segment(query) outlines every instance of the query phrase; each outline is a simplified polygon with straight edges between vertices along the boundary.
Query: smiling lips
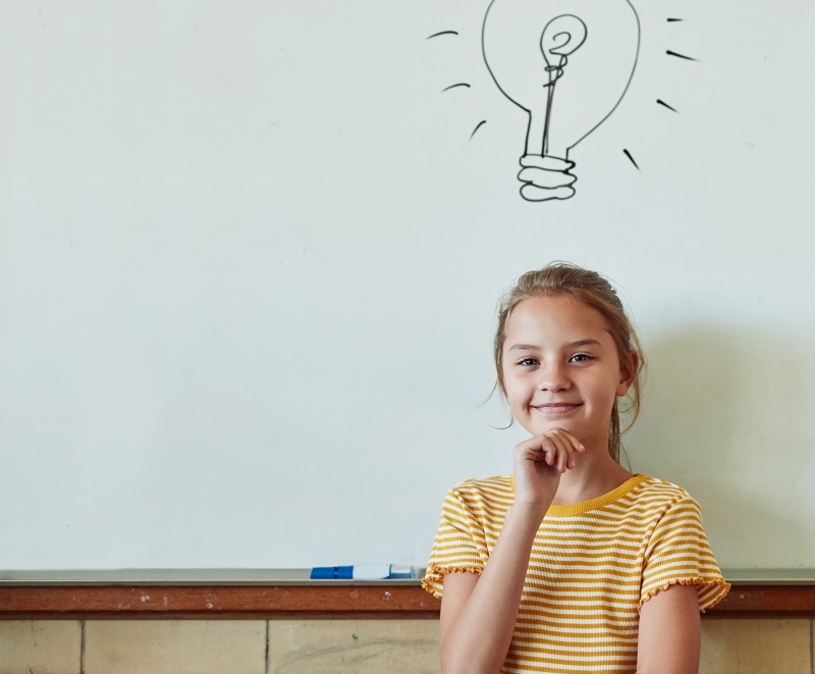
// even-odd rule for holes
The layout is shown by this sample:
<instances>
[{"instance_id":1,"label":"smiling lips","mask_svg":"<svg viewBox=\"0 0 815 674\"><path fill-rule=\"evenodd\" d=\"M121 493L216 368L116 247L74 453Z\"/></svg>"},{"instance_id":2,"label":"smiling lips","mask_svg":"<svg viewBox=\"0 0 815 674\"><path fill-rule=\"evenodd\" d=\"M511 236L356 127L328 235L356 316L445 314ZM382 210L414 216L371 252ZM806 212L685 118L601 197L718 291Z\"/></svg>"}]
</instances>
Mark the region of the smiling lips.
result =
<instances>
[{"instance_id":1,"label":"smiling lips","mask_svg":"<svg viewBox=\"0 0 815 674\"><path fill-rule=\"evenodd\" d=\"M545 414L554 416L566 414L582 406L582 403L576 403L559 402L555 403L546 403L530 406L534 409Z\"/></svg>"}]
</instances>

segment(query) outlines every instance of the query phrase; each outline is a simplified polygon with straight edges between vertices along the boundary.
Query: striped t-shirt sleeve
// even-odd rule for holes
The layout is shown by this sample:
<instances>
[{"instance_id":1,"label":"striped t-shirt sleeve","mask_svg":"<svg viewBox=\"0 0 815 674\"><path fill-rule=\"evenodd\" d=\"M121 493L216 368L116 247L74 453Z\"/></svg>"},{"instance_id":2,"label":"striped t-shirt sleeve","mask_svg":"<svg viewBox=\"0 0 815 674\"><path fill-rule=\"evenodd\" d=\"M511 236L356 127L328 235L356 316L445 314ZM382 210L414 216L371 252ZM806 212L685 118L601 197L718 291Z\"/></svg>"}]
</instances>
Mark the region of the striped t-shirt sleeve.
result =
<instances>
[{"instance_id":1,"label":"striped t-shirt sleeve","mask_svg":"<svg viewBox=\"0 0 815 674\"><path fill-rule=\"evenodd\" d=\"M722 576L707 539L702 525L701 508L693 498L686 497L671 504L656 524L645 551L639 607L658 592L675 584L696 585L698 589L699 610L704 611L717 603L729 592L730 586Z\"/></svg>"},{"instance_id":2,"label":"striped t-shirt sleeve","mask_svg":"<svg viewBox=\"0 0 815 674\"><path fill-rule=\"evenodd\" d=\"M466 571L480 574L488 558L488 554L485 535L482 527L478 525L468 506L456 489L451 489L447 494L444 501L439 525L432 549L425 577L422 582L423 587L437 597L441 597L444 575L456 571Z\"/></svg>"}]
</instances>

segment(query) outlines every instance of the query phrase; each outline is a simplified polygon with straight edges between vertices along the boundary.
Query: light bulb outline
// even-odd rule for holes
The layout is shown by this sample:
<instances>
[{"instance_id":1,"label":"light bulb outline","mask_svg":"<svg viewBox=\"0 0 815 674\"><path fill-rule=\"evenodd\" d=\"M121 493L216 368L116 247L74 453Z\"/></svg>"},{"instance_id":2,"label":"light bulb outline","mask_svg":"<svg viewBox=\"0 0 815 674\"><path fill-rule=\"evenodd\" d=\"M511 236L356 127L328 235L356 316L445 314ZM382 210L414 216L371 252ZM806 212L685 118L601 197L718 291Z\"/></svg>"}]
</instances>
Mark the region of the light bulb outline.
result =
<instances>
[{"instance_id":1,"label":"light bulb outline","mask_svg":"<svg viewBox=\"0 0 815 674\"><path fill-rule=\"evenodd\" d=\"M533 173L538 180L530 179L529 184L521 188L521 195L526 199L532 201L543 201L555 198L561 199L568 198L574 194L573 190L568 194L559 193L552 196L529 198L524 192L526 187L542 185L550 188L558 182L544 175L541 171L560 172L569 177L562 184L569 187L577 178L569 174L569 170L574 167L574 162L549 155L545 156L528 154L521 157L519 162L522 168L517 177L522 181L526 181L525 174ZM615 97L614 104L607 108L607 114L578 138L564 151L563 156L568 156L568 150L574 147L599 127L615 111L627 93L633 79L638 61L641 43L641 25L638 13L629 0L625 0L625 4L631 12L629 19L633 17L636 30L632 41L636 46L628 77L623 87L616 87L623 92ZM482 57L493 82L505 97L529 114L530 109L520 103L502 86L497 78L486 54L486 25L487 15L485 13L480 32ZM668 49L664 54L690 62L700 62L697 58ZM459 36L459 30L442 30L427 36L426 40L447 36ZM659 98L654 102L663 109L679 114L679 109ZM635 169L641 170L637 162L627 148L622 148L623 153ZM539 0L526 0L536 3L535 8L549 6L562 0L548 0L544 3ZM443 88L443 92L460 88L470 88L470 83L459 83ZM471 142L475 134L488 122L484 118L475 127L469 137ZM569 44L569 40L547 51L556 54ZM665 20L670 24L686 21L682 18L669 17ZM545 55L547 50L543 46L540 50L544 55L548 70L557 72L558 68L549 69L548 60ZM565 0L568 4L579 5L582 0ZM601 20L597 25L606 26L610 23ZM561 69L566 62L562 59L558 63ZM495 0L487 6L487 12L491 9ZM556 33L554 37L558 38L561 33ZM616 45L611 45L612 50L616 49ZM529 134L527 131L527 147Z\"/></svg>"},{"instance_id":2,"label":"light bulb outline","mask_svg":"<svg viewBox=\"0 0 815 674\"><path fill-rule=\"evenodd\" d=\"M482 54L487 69L494 83L506 98L529 114L524 155L519 179L528 183L520 191L526 200L538 201L569 198L574 195L573 183L577 179L568 172L575 166L568 153L595 131L615 112L626 95L635 74L641 46L641 24L639 16L631 0L615 0L613 10L624 16L627 55L623 61L623 68L616 73L613 93L604 93L601 116L594 116L591 124L578 129L577 134L572 124L566 135L562 134L553 156L549 156L549 132L551 128L552 90L557 80L563 77L568 56L578 50L583 41L569 49L571 39L561 44L543 45L545 31L553 21L569 17L568 21L578 22L586 28L585 16L597 18L594 2L564 1L533 5L534 13L529 9L532 5L516 1L509 9L505 8L512 0L491 0L484 15L481 32ZM546 65L547 81L538 83L538 90L546 97L546 101L535 95L531 103L527 94L517 95L517 80L504 83L491 62L490 51L499 47L505 50L506 38L494 34L488 38L488 29L497 4L500 8L495 23L507 22L507 17L523 30L519 32L528 39L535 25L526 26L533 16L544 28L538 34L536 49L542 54ZM549 170L563 173L562 189L544 191L524 188L536 183L534 176L541 176L544 164ZM499 56L499 69L506 73L505 56ZM560 57L557 63L550 63L547 52ZM552 183L550 177L545 176L540 185ZM608 40L608 32L604 28L603 40ZM593 30L590 22L585 35ZM495 45L488 44L495 39Z\"/></svg>"}]
</instances>

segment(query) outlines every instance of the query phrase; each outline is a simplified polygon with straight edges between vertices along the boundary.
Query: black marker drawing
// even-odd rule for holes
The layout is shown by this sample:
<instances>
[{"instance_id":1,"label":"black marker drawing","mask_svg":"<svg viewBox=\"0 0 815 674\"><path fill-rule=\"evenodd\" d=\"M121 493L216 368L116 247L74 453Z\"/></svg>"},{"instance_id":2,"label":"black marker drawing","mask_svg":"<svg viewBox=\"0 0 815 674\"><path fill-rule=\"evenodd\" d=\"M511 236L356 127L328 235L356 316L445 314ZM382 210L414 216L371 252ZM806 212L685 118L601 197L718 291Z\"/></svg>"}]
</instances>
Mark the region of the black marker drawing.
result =
<instances>
[{"instance_id":1,"label":"black marker drawing","mask_svg":"<svg viewBox=\"0 0 815 674\"><path fill-rule=\"evenodd\" d=\"M674 112L679 112L675 108L660 99L657 99L656 103Z\"/></svg>"},{"instance_id":2,"label":"black marker drawing","mask_svg":"<svg viewBox=\"0 0 815 674\"><path fill-rule=\"evenodd\" d=\"M634 166L636 168L639 170L639 166L638 165L634 159L631 154L627 149L623 149L623 152L630 161Z\"/></svg>"},{"instance_id":3,"label":"black marker drawing","mask_svg":"<svg viewBox=\"0 0 815 674\"><path fill-rule=\"evenodd\" d=\"M481 120L476 126L472 132L470 136L470 140L471 140L477 131L485 124L486 124L486 120Z\"/></svg>"},{"instance_id":4,"label":"black marker drawing","mask_svg":"<svg viewBox=\"0 0 815 674\"><path fill-rule=\"evenodd\" d=\"M571 172L575 164L569 157L569 151L600 126L618 106L627 92L637 65L640 43L640 22L631 0L490 0L482 25L481 45L483 57L494 82L505 97L528 113L526 140L518 178L523 184L520 190L523 199L536 202L572 198L577 177ZM687 62L700 62L696 58L667 49L665 54ZM442 92L471 89L471 83L458 82L445 87ZM443 30L427 36L427 40L444 36L460 36L457 30ZM642 170L630 151L624 148L623 153L635 170ZM657 105L679 115L679 110L661 99L656 99ZM483 118L470 133L470 141L488 121ZM677 24L686 20L669 16L667 23Z\"/></svg>"},{"instance_id":5,"label":"black marker drawing","mask_svg":"<svg viewBox=\"0 0 815 674\"><path fill-rule=\"evenodd\" d=\"M666 50L666 54L672 56L682 59L688 60L690 61L694 61L697 60L693 58L685 55L674 52L670 50Z\"/></svg>"},{"instance_id":6,"label":"black marker drawing","mask_svg":"<svg viewBox=\"0 0 815 674\"><path fill-rule=\"evenodd\" d=\"M512 102L527 112L529 117L519 179L522 183L521 196L529 202L571 198L575 193L574 162L569 159L569 151L600 126L617 107L627 91L637 64L640 42L640 22L634 6L626 0L491 0L482 27L482 50L487 67L500 91Z\"/></svg>"}]
</instances>

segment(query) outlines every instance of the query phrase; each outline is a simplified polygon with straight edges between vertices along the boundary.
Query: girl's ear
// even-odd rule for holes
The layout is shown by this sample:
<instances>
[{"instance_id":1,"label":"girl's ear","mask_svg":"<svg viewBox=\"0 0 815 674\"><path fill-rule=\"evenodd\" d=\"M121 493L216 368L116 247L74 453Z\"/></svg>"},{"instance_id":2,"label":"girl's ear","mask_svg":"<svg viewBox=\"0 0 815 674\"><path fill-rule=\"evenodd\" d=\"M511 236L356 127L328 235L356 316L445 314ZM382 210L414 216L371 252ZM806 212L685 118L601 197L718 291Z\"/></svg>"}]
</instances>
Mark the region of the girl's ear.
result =
<instances>
[{"instance_id":1,"label":"girl's ear","mask_svg":"<svg viewBox=\"0 0 815 674\"><path fill-rule=\"evenodd\" d=\"M639 356L637 352L633 350L628 353L628 358L620 363L620 380L616 392L617 396L625 396L633 383L637 373L639 365Z\"/></svg>"}]
</instances>

